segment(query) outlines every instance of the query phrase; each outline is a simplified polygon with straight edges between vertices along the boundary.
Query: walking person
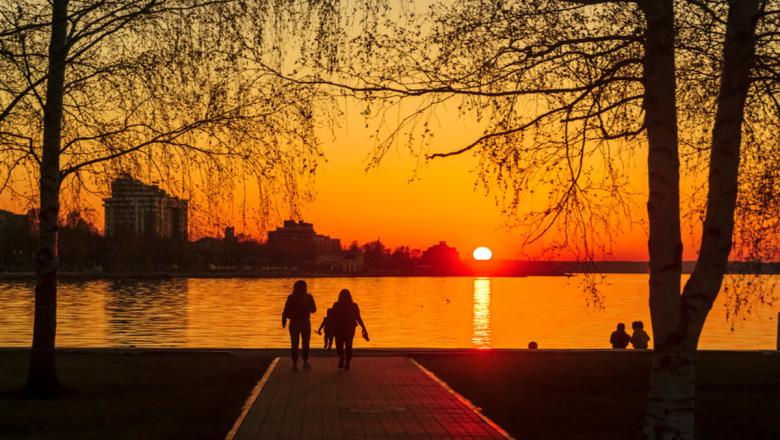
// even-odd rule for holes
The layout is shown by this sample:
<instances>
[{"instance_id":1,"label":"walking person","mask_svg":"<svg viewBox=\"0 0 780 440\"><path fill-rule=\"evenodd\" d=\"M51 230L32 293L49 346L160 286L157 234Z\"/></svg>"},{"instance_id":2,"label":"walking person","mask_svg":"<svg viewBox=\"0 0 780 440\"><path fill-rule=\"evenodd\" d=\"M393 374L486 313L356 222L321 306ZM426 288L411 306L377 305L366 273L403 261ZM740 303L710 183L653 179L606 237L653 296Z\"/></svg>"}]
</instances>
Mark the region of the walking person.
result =
<instances>
[{"instance_id":1,"label":"walking person","mask_svg":"<svg viewBox=\"0 0 780 440\"><path fill-rule=\"evenodd\" d=\"M362 329L362 336L369 341L368 333L360 314L359 307L352 299L351 292L347 289L342 289L339 294L338 301L333 305L331 317L333 321L337 351L339 358L338 367L349 370L352 357L353 347L353 342L357 325L360 325Z\"/></svg>"},{"instance_id":2,"label":"walking person","mask_svg":"<svg viewBox=\"0 0 780 440\"><path fill-rule=\"evenodd\" d=\"M287 298L282 316L282 327L284 328L289 318L289 330L291 342L291 355L293 363L292 369L297 370L299 343L302 343L302 348L303 368L307 369L311 368L308 361L309 355L311 331L310 315L316 311L316 306L313 296L307 292L307 283L303 280L298 280L294 284L292 293Z\"/></svg>"}]
</instances>

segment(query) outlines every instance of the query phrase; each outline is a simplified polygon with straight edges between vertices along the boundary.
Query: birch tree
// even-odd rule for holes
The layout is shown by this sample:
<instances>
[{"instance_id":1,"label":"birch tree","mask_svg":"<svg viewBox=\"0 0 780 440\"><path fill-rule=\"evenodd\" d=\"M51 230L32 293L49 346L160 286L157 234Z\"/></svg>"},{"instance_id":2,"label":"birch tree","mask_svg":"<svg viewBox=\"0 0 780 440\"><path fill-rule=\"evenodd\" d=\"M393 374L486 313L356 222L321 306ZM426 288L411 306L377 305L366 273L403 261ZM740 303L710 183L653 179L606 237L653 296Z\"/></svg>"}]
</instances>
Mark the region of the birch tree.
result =
<instances>
[{"instance_id":1,"label":"birch tree","mask_svg":"<svg viewBox=\"0 0 780 440\"><path fill-rule=\"evenodd\" d=\"M294 211L321 156L314 134L313 108L316 98L311 89L283 82L268 74L264 66L283 66L286 41L302 46L303 36L317 31L337 37L328 19L331 3L249 2L226 0L16 0L0 3L0 190L24 197L34 197L39 208L38 247L36 256L35 317L27 391L39 395L54 395L59 388L55 364L57 292L57 233L62 195L98 188L120 172L142 173L177 193L207 191L206 184L225 189L237 180L254 179L259 183L262 200L281 199ZM327 59L330 39L322 37L307 48Z\"/></svg>"},{"instance_id":2,"label":"birch tree","mask_svg":"<svg viewBox=\"0 0 780 440\"><path fill-rule=\"evenodd\" d=\"M325 74L294 78L284 71L276 73L300 83L329 84L344 94L367 101L367 115L397 122L388 132L378 131L375 162L404 135L413 151L432 159L470 153L479 159L477 176L486 187L499 190L499 200L510 215L525 218L529 241L553 234L554 249L566 249L587 260L608 253L620 214L631 215L626 207L628 163L635 154L647 155L647 209L649 268L649 302L655 343L644 436L649 439L693 439L694 431L695 356L704 323L722 285L730 257L757 261L777 258L780 207L777 203L780 126L780 3L774 0L627 0L472 0L434 6L421 22L414 11L403 16L402 25L364 36L373 52L357 51L371 62ZM482 134L462 145L439 146L431 128L439 113L454 110L464 119L485 128ZM700 212L700 244L695 270L682 286L682 217ZM688 183L706 175L701 206L686 212L681 208L681 173ZM545 207L528 212L525 204L535 191L549 194Z\"/></svg>"}]
</instances>

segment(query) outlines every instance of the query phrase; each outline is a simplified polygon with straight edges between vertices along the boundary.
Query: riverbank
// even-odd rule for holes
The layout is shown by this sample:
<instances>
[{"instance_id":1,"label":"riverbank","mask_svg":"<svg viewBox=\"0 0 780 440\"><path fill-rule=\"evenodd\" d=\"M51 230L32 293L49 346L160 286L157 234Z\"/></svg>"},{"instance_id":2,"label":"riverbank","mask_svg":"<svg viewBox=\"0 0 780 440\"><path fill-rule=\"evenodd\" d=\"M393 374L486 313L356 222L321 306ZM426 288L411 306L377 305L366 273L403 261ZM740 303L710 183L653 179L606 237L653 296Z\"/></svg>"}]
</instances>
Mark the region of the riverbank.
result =
<instances>
[{"instance_id":1,"label":"riverbank","mask_svg":"<svg viewBox=\"0 0 780 440\"><path fill-rule=\"evenodd\" d=\"M53 400L23 400L14 393L24 383L28 352L18 349L0 349L0 437L54 439L78 432L78 438L162 438L221 439L230 428L247 396L273 357L286 355L286 350L136 350L114 349L62 350L57 360L62 381L72 392ZM352 369L361 369L360 357L410 355L438 376L516 438L527 439L615 439L638 438L647 394L650 352L590 350L359 350ZM780 355L776 352L701 351L699 355L696 416L699 439L780 439L780 373Z\"/></svg>"},{"instance_id":2,"label":"riverbank","mask_svg":"<svg viewBox=\"0 0 780 440\"><path fill-rule=\"evenodd\" d=\"M42 400L22 398L17 391L24 385L29 353L19 350L0 351L0 439L59 439L63 438L100 439L222 439L231 427L249 393L272 359L263 353L253 352L230 353L213 351L207 352L102 350L96 351L67 351L58 354L57 363L61 382L66 388L62 396Z\"/></svg>"},{"instance_id":3,"label":"riverbank","mask_svg":"<svg viewBox=\"0 0 780 440\"><path fill-rule=\"evenodd\" d=\"M581 439L619 440L641 438L641 429L648 390L650 352L634 352L590 351L592 352L541 351L493 352L462 354L420 354L413 357L479 407L490 418L518 439L570 440ZM780 352L749 352L705 351L698 354L696 393L696 426L698 439L718 440L735 439L767 440L780 439Z\"/></svg>"},{"instance_id":4,"label":"riverbank","mask_svg":"<svg viewBox=\"0 0 780 440\"><path fill-rule=\"evenodd\" d=\"M183 279L280 279L343 278L392 278L397 277L406 278L451 277L472 278L476 276L488 276L484 274L457 274L405 273L382 271L378 272L350 272L346 273L336 272L58 272L59 281L123 280L160 280ZM28 272L0 272L0 281L35 281L35 274ZM500 277L521 278L532 276L539 277L552 277L571 276L571 274L561 273L525 273L517 274L500 275Z\"/></svg>"}]
</instances>

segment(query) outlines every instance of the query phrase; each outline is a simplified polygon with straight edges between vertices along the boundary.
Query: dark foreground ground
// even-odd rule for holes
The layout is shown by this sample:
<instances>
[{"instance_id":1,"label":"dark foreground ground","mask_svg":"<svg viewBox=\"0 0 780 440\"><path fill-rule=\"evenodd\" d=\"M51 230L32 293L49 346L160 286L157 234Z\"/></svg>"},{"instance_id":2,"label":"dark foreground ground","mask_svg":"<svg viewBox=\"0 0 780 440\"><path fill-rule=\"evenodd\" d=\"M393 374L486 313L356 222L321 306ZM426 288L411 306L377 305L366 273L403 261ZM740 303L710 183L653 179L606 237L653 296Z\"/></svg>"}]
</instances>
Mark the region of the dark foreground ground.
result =
<instances>
[{"instance_id":1,"label":"dark foreground ground","mask_svg":"<svg viewBox=\"0 0 780 440\"><path fill-rule=\"evenodd\" d=\"M73 390L60 398L45 400L24 399L14 393L23 385L27 366L27 352L0 351L0 439L223 439L238 415L242 405L274 355L284 355L283 351L190 352L184 351L153 352L108 350L60 353L57 361L62 382ZM647 393L650 353L633 352L543 351L489 351L416 353L413 357L482 409L485 414L519 439L638 439ZM699 354L697 415L698 439L780 439L780 354L705 352ZM363 351L354 362L354 368L360 368L360 356L396 354L400 352Z\"/></svg>"},{"instance_id":2,"label":"dark foreground ground","mask_svg":"<svg viewBox=\"0 0 780 440\"><path fill-rule=\"evenodd\" d=\"M14 393L24 384L28 359L26 352L0 352L0 439L223 439L235 421L246 398L269 364L271 357L256 353L242 353L238 355L223 353L132 352L128 354L112 351L101 353L60 353L57 358L61 382L72 390L59 398L43 400L24 399Z\"/></svg>"},{"instance_id":3,"label":"dark foreground ground","mask_svg":"<svg viewBox=\"0 0 780 440\"><path fill-rule=\"evenodd\" d=\"M484 413L518 439L640 439L642 419L648 387L650 354L641 352L481 352L465 354L428 354L413 357L482 409ZM780 354L706 352L699 353L696 417L698 439L780 439Z\"/></svg>"}]
</instances>

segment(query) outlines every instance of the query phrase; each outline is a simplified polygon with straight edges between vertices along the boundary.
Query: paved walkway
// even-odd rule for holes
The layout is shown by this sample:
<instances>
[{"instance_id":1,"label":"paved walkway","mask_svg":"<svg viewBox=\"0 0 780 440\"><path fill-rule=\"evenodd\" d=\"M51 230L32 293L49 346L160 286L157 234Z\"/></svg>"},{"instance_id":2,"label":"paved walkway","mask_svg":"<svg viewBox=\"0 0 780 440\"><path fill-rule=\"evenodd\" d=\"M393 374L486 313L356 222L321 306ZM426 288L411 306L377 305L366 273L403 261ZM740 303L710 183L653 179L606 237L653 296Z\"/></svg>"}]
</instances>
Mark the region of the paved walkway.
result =
<instances>
[{"instance_id":1,"label":"paved walkway","mask_svg":"<svg viewBox=\"0 0 780 440\"><path fill-rule=\"evenodd\" d=\"M509 438L448 390L407 357L371 357L355 358L350 372L337 369L337 359L330 357L313 357L313 370L291 371L290 359L281 359L268 377L234 438L242 440L271 439L448 439L498 439Z\"/></svg>"}]
</instances>

